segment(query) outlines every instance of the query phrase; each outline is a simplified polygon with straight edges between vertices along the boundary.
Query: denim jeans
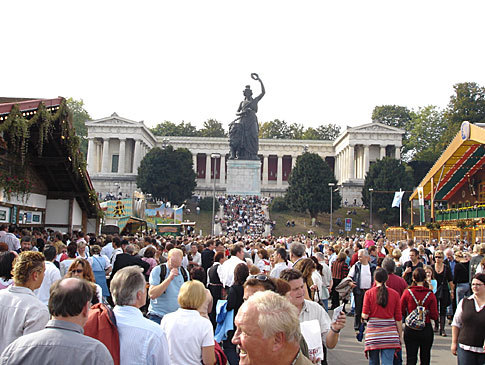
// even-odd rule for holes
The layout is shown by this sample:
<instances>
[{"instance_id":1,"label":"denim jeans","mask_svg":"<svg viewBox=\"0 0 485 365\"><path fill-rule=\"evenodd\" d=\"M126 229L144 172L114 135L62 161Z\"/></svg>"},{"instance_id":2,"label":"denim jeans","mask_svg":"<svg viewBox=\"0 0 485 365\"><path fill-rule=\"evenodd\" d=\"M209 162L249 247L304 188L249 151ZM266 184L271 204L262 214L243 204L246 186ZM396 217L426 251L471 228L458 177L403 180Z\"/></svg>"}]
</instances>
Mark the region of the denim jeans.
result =
<instances>
[{"instance_id":1,"label":"denim jeans","mask_svg":"<svg viewBox=\"0 0 485 365\"><path fill-rule=\"evenodd\" d=\"M458 305L459 301L466 296L469 291L470 291L470 284L468 283L460 283L456 284L456 305Z\"/></svg>"},{"instance_id":2,"label":"denim jeans","mask_svg":"<svg viewBox=\"0 0 485 365\"><path fill-rule=\"evenodd\" d=\"M383 349L381 350L372 350L368 351L369 365L393 365L393 361L394 357L395 349Z\"/></svg>"},{"instance_id":3,"label":"denim jeans","mask_svg":"<svg viewBox=\"0 0 485 365\"><path fill-rule=\"evenodd\" d=\"M458 361L458 365L481 365L485 364L485 353L476 353L471 351L465 350L458 346L457 353Z\"/></svg>"},{"instance_id":4,"label":"denim jeans","mask_svg":"<svg viewBox=\"0 0 485 365\"><path fill-rule=\"evenodd\" d=\"M162 317L158 316L159 315L149 313L148 315L148 319L158 324L160 324L162 319Z\"/></svg>"}]
</instances>

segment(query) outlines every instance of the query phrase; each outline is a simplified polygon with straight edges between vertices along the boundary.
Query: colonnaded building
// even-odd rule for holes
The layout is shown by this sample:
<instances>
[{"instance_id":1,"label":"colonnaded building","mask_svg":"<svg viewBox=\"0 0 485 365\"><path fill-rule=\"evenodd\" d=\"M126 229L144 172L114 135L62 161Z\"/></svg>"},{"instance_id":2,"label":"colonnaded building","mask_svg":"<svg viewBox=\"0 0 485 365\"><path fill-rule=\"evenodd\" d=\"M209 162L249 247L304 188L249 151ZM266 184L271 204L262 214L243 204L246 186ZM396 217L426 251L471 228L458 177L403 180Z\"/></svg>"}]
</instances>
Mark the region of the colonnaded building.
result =
<instances>
[{"instance_id":1,"label":"colonnaded building","mask_svg":"<svg viewBox=\"0 0 485 365\"><path fill-rule=\"evenodd\" d=\"M222 195L226 190L227 162L229 155L229 138L154 136L144 123L130 120L113 113L111 116L86 123L88 131L88 170L96 191L104 196L109 193L116 195L120 194L131 196L136 189L136 175L141 160L151 148L164 146L168 144L175 148L186 148L192 152L194 169L197 176L197 185L195 193L203 196L212 194L215 179L216 192ZM340 134L335 141L266 139L259 139L259 154L261 161L261 193L265 196L282 196L288 187L288 178L298 156L306 151L319 154L329 165L334 172L342 195L343 201L347 200L349 204L361 204L361 193L366 173L373 162L386 156L400 159L400 149L402 145L403 130L378 123L370 123L355 127L349 127ZM210 156L216 152L222 156L216 160Z\"/></svg>"}]
</instances>

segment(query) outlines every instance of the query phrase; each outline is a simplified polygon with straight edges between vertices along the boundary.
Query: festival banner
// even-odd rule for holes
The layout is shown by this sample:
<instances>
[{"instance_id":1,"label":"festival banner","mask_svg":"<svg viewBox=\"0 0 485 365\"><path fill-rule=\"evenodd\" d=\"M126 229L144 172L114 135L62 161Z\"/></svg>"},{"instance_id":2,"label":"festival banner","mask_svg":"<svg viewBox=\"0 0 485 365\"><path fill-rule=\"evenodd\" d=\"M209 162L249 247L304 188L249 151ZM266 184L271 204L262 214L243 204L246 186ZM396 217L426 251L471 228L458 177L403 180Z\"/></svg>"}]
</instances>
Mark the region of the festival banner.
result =
<instances>
[{"instance_id":1,"label":"festival banner","mask_svg":"<svg viewBox=\"0 0 485 365\"><path fill-rule=\"evenodd\" d=\"M105 218L115 219L120 218L128 217L132 216L132 198L128 199L112 200L109 201L101 202L100 205L104 214Z\"/></svg>"}]
</instances>

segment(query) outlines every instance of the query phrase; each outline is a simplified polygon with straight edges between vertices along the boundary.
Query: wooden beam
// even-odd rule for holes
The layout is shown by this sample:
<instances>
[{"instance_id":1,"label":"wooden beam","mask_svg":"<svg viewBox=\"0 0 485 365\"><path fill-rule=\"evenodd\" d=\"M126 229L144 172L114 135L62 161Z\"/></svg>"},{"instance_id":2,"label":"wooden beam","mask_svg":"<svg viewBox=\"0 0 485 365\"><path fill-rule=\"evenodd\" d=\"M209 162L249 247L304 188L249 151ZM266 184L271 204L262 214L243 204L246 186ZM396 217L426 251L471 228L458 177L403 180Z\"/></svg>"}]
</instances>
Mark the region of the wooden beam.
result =
<instances>
[{"instance_id":1,"label":"wooden beam","mask_svg":"<svg viewBox=\"0 0 485 365\"><path fill-rule=\"evenodd\" d=\"M70 191L49 191L47 195L47 199L72 199L77 197L81 197L87 194L83 193Z\"/></svg>"}]
</instances>

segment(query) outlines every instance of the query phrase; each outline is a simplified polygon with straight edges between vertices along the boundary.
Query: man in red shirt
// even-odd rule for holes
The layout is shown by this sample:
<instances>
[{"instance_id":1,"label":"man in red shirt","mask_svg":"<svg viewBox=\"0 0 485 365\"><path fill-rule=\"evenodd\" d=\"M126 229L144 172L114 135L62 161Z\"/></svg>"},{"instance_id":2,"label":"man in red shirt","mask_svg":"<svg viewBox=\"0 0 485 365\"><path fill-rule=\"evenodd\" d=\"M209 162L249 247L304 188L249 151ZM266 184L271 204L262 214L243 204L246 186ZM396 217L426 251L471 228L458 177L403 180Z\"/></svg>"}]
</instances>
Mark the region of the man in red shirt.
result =
<instances>
[{"instance_id":1,"label":"man in red shirt","mask_svg":"<svg viewBox=\"0 0 485 365\"><path fill-rule=\"evenodd\" d=\"M354 254L352 255L349 267L352 267L358 260L358 252L361 248L362 250L362 245L360 243L356 243L354 246Z\"/></svg>"}]
</instances>

